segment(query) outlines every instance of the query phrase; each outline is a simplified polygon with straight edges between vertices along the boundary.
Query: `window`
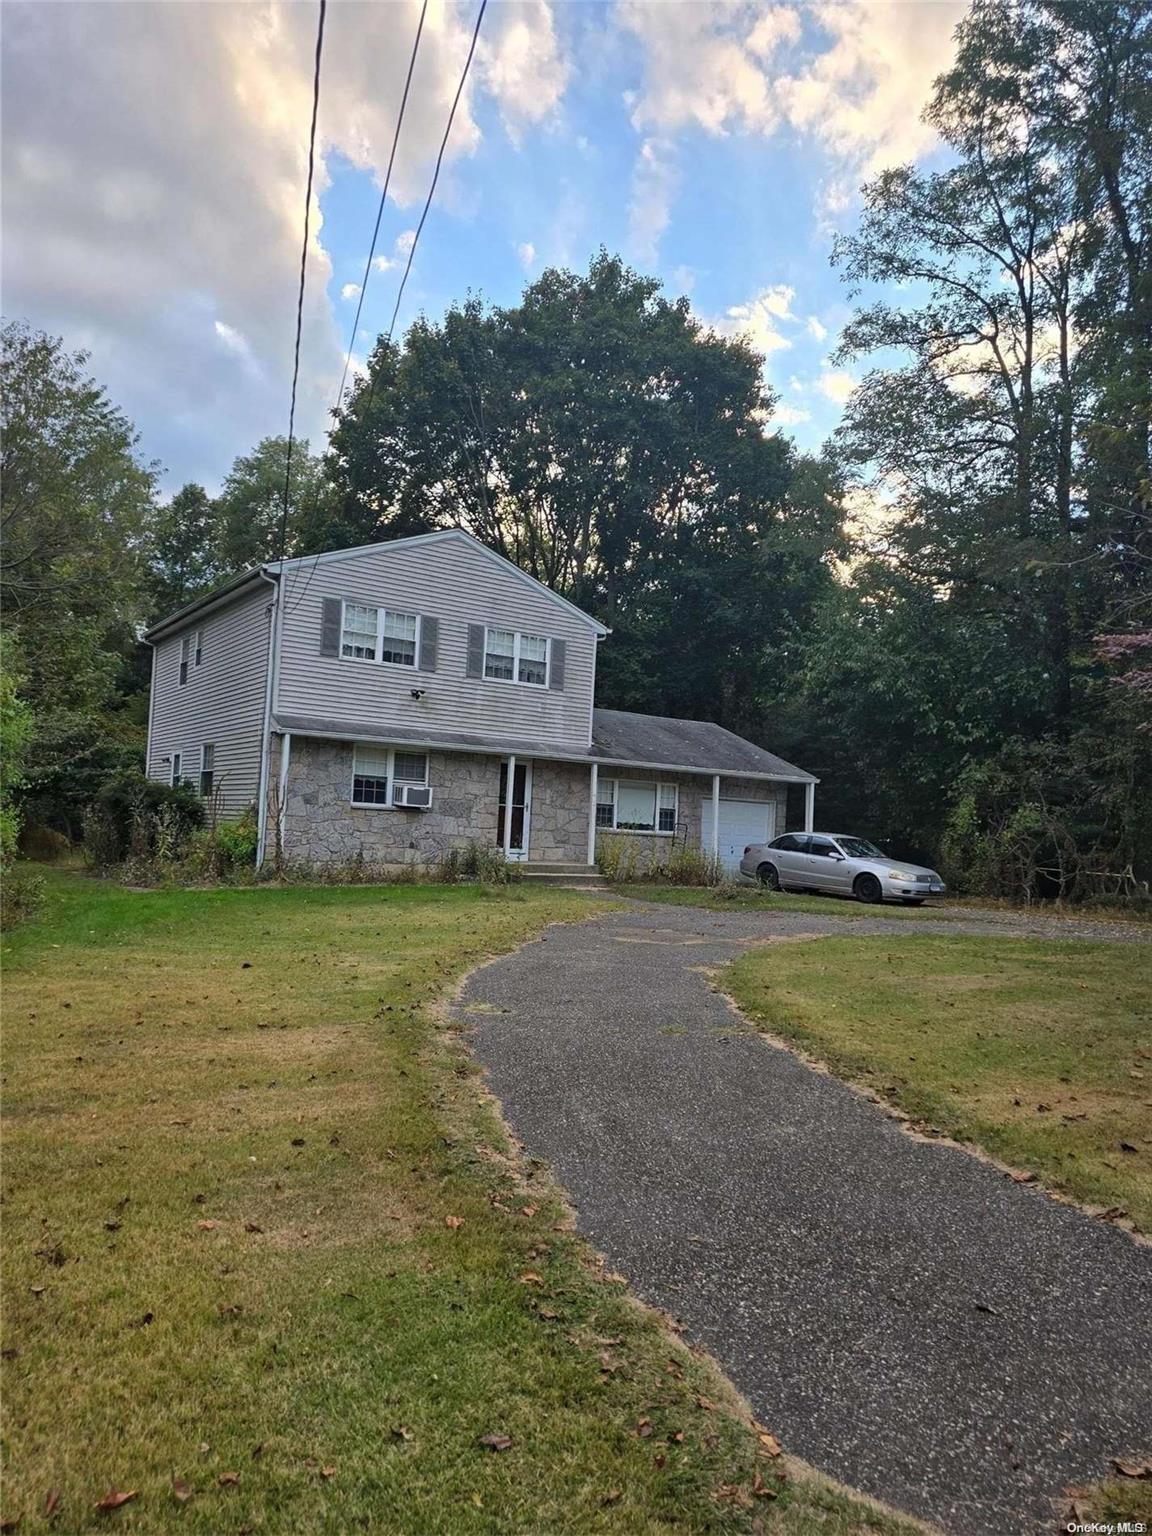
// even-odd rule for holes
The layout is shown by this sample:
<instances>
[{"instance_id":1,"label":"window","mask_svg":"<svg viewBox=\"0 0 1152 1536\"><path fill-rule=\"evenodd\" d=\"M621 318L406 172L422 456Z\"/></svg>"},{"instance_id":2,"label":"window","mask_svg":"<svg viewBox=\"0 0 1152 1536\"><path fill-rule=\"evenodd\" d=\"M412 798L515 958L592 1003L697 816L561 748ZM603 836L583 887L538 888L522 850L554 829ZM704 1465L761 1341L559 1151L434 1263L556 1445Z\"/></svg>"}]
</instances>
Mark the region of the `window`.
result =
<instances>
[{"instance_id":1,"label":"window","mask_svg":"<svg viewBox=\"0 0 1152 1536\"><path fill-rule=\"evenodd\" d=\"M354 768L352 794L352 804L366 806L388 806L389 751L385 748L364 747L357 745L354 752Z\"/></svg>"},{"instance_id":2,"label":"window","mask_svg":"<svg viewBox=\"0 0 1152 1536\"><path fill-rule=\"evenodd\" d=\"M769 846L779 851L798 852L806 852L808 838L794 834L786 834L776 839Z\"/></svg>"},{"instance_id":3,"label":"window","mask_svg":"<svg viewBox=\"0 0 1152 1536\"><path fill-rule=\"evenodd\" d=\"M488 680L514 681L540 687L548 687L549 643L547 638L506 630L489 628L485 631L484 676Z\"/></svg>"},{"instance_id":4,"label":"window","mask_svg":"<svg viewBox=\"0 0 1152 1536\"><path fill-rule=\"evenodd\" d=\"M180 785L182 776L182 754L179 752L174 752L171 758L171 787L177 787Z\"/></svg>"},{"instance_id":5,"label":"window","mask_svg":"<svg viewBox=\"0 0 1152 1536\"><path fill-rule=\"evenodd\" d=\"M406 783L427 784L428 762L427 753L418 753L396 750L394 754L393 779L398 783Z\"/></svg>"},{"instance_id":6,"label":"window","mask_svg":"<svg viewBox=\"0 0 1152 1536\"><path fill-rule=\"evenodd\" d=\"M214 784L214 744L203 744L201 750L201 765L199 787L201 797L210 798L213 792Z\"/></svg>"},{"instance_id":7,"label":"window","mask_svg":"<svg viewBox=\"0 0 1152 1536\"><path fill-rule=\"evenodd\" d=\"M376 660L378 616L376 608L349 603L344 603L341 645L341 655L346 658Z\"/></svg>"},{"instance_id":8,"label":"window","mask_svg":"<svg viewBox=\"0 0 1152 1536\"><path fill-rule=\"evenodd\" d=\"M839 851L830 840L813 836L809 840L807 852L812 855L829 858L840 857Z\"/></svg>"},{"instance_id":9,"label":"window","mask_svg":"<svg viewBox=\"0 0 1152 1536\"><path fill-rule=\"evenodd\" d=\"M367 807L389 807L391 803L390 785L411 784L426 785L428 781L428 753L394 749L373 745L357 745L354 750L352 804Z\"/></svg>"},{"instance_id":10,"label":"window","mask_svg":"<svg viewBox=\"0 0 1152 1536\"><path fill-rule=\"evenodd\" d=\"M201 666L203 657L202 638L202 632L198 630L194 633L193 641L194 663L197 668Z\"/></svg>"},{"instance_id":11,"label":"window","mask_svg":"<svg viewBox=\"0 0 1152 1536\"><path fill-rule=\"evenodd\" d=\"M416 665L417 616L383 610L381 657L382 662L411 666Z\"/></svg>"},{"instance_id":12,"label":"window","mask_svg":"<svg viewBox=\"0 0 1152 1536\"><path fill-rule=\"evenodd\" d=\"M345 602L343 606L340 653L343 658L377 661L390 664L416 667L419 619L415 614L398 612L374 606Z\"/></svg>"},{"instance_id":13,"label":"window","mask_svg":"<svg viewBox=\"0 0 1152 1536\"><path fill-rule=\"evenodd\" d=\"M597 793L596 823L598 827L621 831L670 834L675 833L678 807L678 790L676 785L650 781L608 780L600 780Z\"/></svg>"},{"instance_id":14,"label":"window","mask_svg":"<svg viewBox=\"0 0 1152 1536\"><path fill-rule=\"evenodd\" d=\"M190 639L186 636L181 641L180 646L179 669L179 681L180 685L186 684L188 679Z\"/></svg>"}]
</instances>

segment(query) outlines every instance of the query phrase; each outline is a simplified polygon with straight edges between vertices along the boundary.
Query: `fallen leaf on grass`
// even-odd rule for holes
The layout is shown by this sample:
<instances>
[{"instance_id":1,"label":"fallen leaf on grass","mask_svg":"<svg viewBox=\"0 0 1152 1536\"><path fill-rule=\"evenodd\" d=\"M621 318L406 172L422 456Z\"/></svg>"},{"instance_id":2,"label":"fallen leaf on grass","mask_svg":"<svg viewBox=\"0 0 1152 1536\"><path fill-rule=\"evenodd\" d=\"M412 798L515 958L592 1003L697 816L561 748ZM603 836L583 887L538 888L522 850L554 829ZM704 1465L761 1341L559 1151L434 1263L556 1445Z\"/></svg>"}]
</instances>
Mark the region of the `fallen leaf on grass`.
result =
<instances>
[{"instance_id":1,"label":"fallen leaf on grass","mask_svg":"<svg viewBox=\"0 0 1152 1536\"><path fill-rule=\"evenodd\" d=\"M231 1486L238 1485L240 1478L240 1473L235 1471L221 1473L217 1479L218 1485L222 1486Z\"/></svg>"},{"instance_id":2,"label":"fallen leaf on grass","mask_svg":"<svg viewBox=\"0 0 1152 1536\"><path fill-rule=\"evenodd\" d=\"M758 1469L754 1473L752 1485L752 1491L755 1497L767 1499L775 1499L778 1495L778 1491L769 1484L764 1481Z\"/></svg>"},{"instance_id":3,"label":"fallen leaf on grass","mask_svg":"<svg viewBox=\"0 0 1152 1536\"><path fill-rule=\"evenodd\" d=\"M45 1499L44 1516L50 1519L56 1512L59 1506L61 1497L61 1493L58 1487L50 1490Z\"/></svg>"},{"instance_id":4,"label":"fallen leaf on grass","mask_svg":"<svg viewBox=\"0 0 1152 1536\"><path fill-rule=\"evenodd\" d=\"M197 1229L201 1231L212 1231L216 1229L218 1224L215 1220L205 1219L197 1222Z\"/></svg>"},{"instance_id":5,"label":"fallen leaf on grass","mask_svg":"<svg viewBox=\"0 0 1152 1536\"><path fill-rule=\"evenodd\" d=\"M559 1313L552 1309L542 1306L538 1306L536 1310L539 1317L545 1320L553 1321L559 1319Z\"/></svg>"},{"instance_id":6,"label":"fallen leaf on grass","mask_svg":"<svg viewBox=\"0 0 1152 1536\"><path fill-rule=\"evenodd\" d=\"M1120 1150L1129 1153L1138 1153L1138 1147L1132 1143L1126 1140L1121 1140L1119 1143Z\"/></svg>"},{"instance_id":7,"label":"fallen leaf on grass","mask_svg":"<svg viewBox=\"0 0 1152 1536\"><path fill-rule=\"evenodd\" d=\"M519 1277L520 1283L530 1285L543 1285L543 1279L537 1272L529 1270L522 1273Z\"/></svg>"},{"instance_id":8,"label":"fallen leaf on grass","mask_svg":"<svg viewBox=\"0 0 1152 1536\"><path fill-rule=\"evenodd\" d=\"M464 1223L464 1219L455 1215L449 1215L444 1218L444 1225L451 1230L457 1230L462 1227Z\"/></svg>"},{"instance_id":9,"label":"fallen leaf on grass","mask_svg":"<svg viewBox=\"0 0 1152 1536\"><path fill-rule=\"evenodd\" d=\"M403 1442L407 1442L413 1440L413 1433L411 1429L405 1425L396 1425L391 1427L391 1434L394 1439Z\"/></svg>"},{"instance_id":10,"label":"fallen leaf on grass","mask_svg":"<svg viewBox=\"0 0 1152 1536\"><path fill-rule=\"evenodd\" d=\"M12 1532L17 1530L22 1520L22 1516L17 1516L13 1517L7 1517L0 1519L0 1533Z\"/></svg>"},{"instance_id":11,"label":"fallen leaf on grass","mask_svg":"<svg viewBox=\"0 0 1152 1536\"><path fill-rule=\"evenodd\" d=\"M707 1411L713 1411L717 1405L709 1398L701 1395L696 1398L697 1406Z\"/></svg>"},{"instance_id":12,"label":"fallen leaf on grass","mask_svg":"<svg viewBox=\"0 0 1152 1536\"><path fill-rule=\"evenodd\" d=\"M320 1469L320 1476L326 1480L330 1479L336 1475L337 1468L334 1466L325 1466Z\"/></svg>"},{"instance_id":13,"label":"fallen leaf on grass","mask_svg":"<svg viewBox=\"0 0 1152 1536\"><path fill-rule=\"evenodd\" d=\"M178 1477L173 1476L171 1480L171 1490L175 1498L180 1502L187 1502L192 1496L192 1490L188 1484Z\"/></svg>"},{"instance_id":14,"label":"fallen leaf on grass","mask_svg":"<svg viewBox=\"0 0 1152 1536\"><path fill-rule=\"evenodd\" d=\"M779 1457L782 1453L782 1448L776 1437L772 1434L768 1432L761 1432L758 1436L759 1443L767 1452L771 1457Z\"/></svg>"},{"instance_id":15,"label":"fallen leaf on grass","mask_svg":"<svg viewBox=\"0 0 1152 1536\"><path fill-rule=\"evenodd\" d=\"M503 1452L511 1448L513 1441L509 1436L498 1433L488 1433L477 1438L478 1445L494 1452Z\"/></svg>"},{"instance_id":16,"label":"fallen leaf on grass","mask_svg":"<svg viewBox=\"0 0 1152 1536\"><path fill-rule=\"evenodd\" d=\"M1145 1480L1152 1479L1152 1460L1135 1460L1121 1457L1112 1459L1112 1466L1125 1478Z\"/></svg>"},{"instance_id":17,"label":"fallen leaf on grass","mask_svg":"<svg viewBox=\"0 0 1152 1536\"><path fill-rule=\"evenodd\" d=\"M246 1233L255 1234L262 1234L264 1230L260 1225L251 1221L244 1223L244 1229Z\"/></svg>"},{"instance_id":18,"label":"fallen leaf on grass","mask_svg":"<svg viewBox=\"0 0 1152 1536\"><path fill-rule=\"evenodd\" d=\"M1031 1172L1012 1171L1009 1176L1015 1182L1019 1184L1028 1184L1036 1181L1036 1174Z\"/></svg>"},{"instance_id":19,"label":"fallen leaf on grass","mask_svg":"<svg viewBox=\"0 0 1152 1536\"><path fill-rule=\"evenodd\" d=\"M607 1506L619 1502L622 1497L622 1490L618 1489L610 1489L601 1500L601 1504Z\"/></svg>"},{"instance_id":20,"label":"fallen leaf on grass","mask_svg":"<svg viewBox=\"0 0 1152 1536\"><path fill-rule=\"evenodd\" d=\"M649 1418L641 1418L635 1427L635 1431L638 1436L642 1438L647 1438L651 1436L653 1432L653 1427Z\"/></svg>"},{"instance_id":21,"label":"fallen leaf on grass","mask_svg":"<svg viewBox=\"0 0 1152 1536\"><path fill-rule=\"evenodd\" d=\"M119 1508L138 1497L138 1490L121 1491L110 1489L103 1499L95 1505L95 1509L100 1512L110 1512Z\"/></svg>"},{"instance_id":22,"label":"fallen leaf on grass","mask_svg":"<svg viewBox=\"0 0 1152 1536\"><path fill-rule=\"evenodd\" d=\"M520 1208L520 1213L526 1218L533 1218L537 1213L538 1207L531 1205L526 1205Z\"/></svg>"}]
</instances>

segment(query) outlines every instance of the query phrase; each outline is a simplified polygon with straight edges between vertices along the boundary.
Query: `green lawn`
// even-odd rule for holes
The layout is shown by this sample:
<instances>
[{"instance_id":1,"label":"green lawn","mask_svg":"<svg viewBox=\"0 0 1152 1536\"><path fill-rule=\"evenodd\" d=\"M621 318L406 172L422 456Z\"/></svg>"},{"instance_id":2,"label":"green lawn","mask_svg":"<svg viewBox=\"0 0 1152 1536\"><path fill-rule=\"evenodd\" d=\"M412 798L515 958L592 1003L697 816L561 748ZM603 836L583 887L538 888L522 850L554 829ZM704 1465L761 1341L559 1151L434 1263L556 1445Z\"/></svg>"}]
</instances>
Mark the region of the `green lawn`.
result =
<instances>
[{"instance_id":1,"label":"green lawn","mask_svg":"<svg viewBox=\"0 0 1152 1536\"><path fill-rule=\"evenodd\" d=\"M867 1085L917 1119L979 1145L998 1158L1033 1172L1048 1185L1082 1202L1125 1210L1145 1232L1152 1223L1152 945L954 937L935 933L864 939L847 937L752 950L728 969L726 983L742 1008L774 1034L798 1043L841 1075Z\"/></svg>"},{"instance_id":2,"label":"green lawn","mask_svg":"<svg viewBox=\"0 0 1152 1536\"><path fill-rule=\"evenodd\" d=\"M27 1534L109 1528L151 1533L487 1533L891 1532L908 1528L809 1478L783 1475L721 1379L597 1267L541 1170L515 1160L458 1039L446 1031L436 1003L465 969L536 934L546 922L605 910L575 893L410 887L137 892L55 873L47 916L6 944L3 1165L5 1518ZM110 1490L135 1496L114 1513L96 1511Z\"/></svg>"},{"instance_id":3,"label":"green lawn","mask_svg":"<svg viewBox=\"0 0 1152 1536\"><path fill-rule=\"evenodd\" d=\"M780 915L813 913L852 920L880 917L902 919L931 917L946 921L948 914L927 905L918 909L890 904L865 905L846 897L768 891L752 885L737 885L714 888L628 884L615 887L619 895L637 899L725 912L757 911Z\"/></svg>"}]
</instances>

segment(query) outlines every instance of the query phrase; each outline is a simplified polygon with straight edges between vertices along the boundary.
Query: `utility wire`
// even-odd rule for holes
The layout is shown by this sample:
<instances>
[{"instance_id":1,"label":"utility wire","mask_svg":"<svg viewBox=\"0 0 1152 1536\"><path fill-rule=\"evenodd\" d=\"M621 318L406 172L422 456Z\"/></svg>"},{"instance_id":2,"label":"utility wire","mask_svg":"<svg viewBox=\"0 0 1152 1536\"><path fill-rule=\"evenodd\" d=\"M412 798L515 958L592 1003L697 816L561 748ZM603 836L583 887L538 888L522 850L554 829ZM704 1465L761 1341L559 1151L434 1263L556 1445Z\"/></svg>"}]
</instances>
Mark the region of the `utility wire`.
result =
<instances>
[{"instance_id":1,"label":"utility wire","mask_svg":"<svg viewBox=\"0 0 1152 1536\"><path fill-rule=\"evenodd\" d=\"M327 0L320 0L314 64L313 97L309 141L308 164L296 323L294 356L284 490L279 535L279 558L282 563L285 557L289 508L290 482L302 328L302 319L310 225L310 207L314 176L315 146L320 89L321 64Z\"/></svg>"},{"instance_id":2,"label":"utility wire","mask_svg":"<svg viewBox=\"0 0 1152 1536\"><path fill-rule=\"evenodd\" d=\"M338 394L334 410L339 410L343 400L344 390L376 247L387 197L399 139L427 9L427 0L424 0L421 11L410 58L384 182L379 204L370 248L353 323Z\"/></svg>"},{"instance_id":3,"label":"utility wire","mask_svg":"<svg viewBox=\"0 0 1152 1536\"><path fill-rule=\"evenodd\" d=\"M407 259L386 340L391 342L404 291L412 266L415 253L433 198L456 113L471 66L488 0L481 0L467 56L451 107L437 157L428 193ZM317 555L300 592L288 613L293 612L305 598L319 559ZM402 101L400 118L398 122L388 169L390 175L404 109ZM370 407L375 387L375 377L371 378L365 412ZM407 76L410 83L415 57L415 45ZM384 202L382 197L376 223L378 233ZM418 45L424 18L423 9L415 43ZM404 102L407 98L408 85L406 81ZM343 378L340 391L342 398L344 383ZM361 309L358 304L357 320ZM360 299L362 305L363 286ZM374 232L373 251L376 237ZM348 365L346 361L345 376Z\"/></svg>"}]
</instances>

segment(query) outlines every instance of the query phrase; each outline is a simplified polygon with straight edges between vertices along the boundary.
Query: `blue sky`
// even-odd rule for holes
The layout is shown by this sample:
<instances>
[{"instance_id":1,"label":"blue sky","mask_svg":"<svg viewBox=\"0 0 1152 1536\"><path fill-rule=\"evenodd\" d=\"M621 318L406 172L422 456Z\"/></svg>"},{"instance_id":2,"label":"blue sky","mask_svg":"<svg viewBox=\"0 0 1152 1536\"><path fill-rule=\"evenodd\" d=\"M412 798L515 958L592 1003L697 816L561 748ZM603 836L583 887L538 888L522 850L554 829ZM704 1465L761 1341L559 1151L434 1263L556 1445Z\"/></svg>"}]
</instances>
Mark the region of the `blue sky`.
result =
<instances>
[{"instance_id":1,"label":"blue sky","mask_svg":"<svg viewBox=\"0 0 1152 1536\"><path fill-rule=\"evenodd\" d=\"M766 5L668 0L549 4L544 0L491 0L479 50L400 313L400 330L422 310L433 317L471 291L506 304L549 264L583 267L602 244L688 299L703 321L729 333L746 332L766 354L765 376L779 397L778 426L812 449L835 427L852 378L829 359L848 310L845 288L828 262L832 237L857 219L860 183L882 165L932 157L936 146L918 117L936 73L947 64L959 0L844 0ZM7 5L4 41L4 310L90 350L92 369L139 428L143 455L160 461L167 490L193 477L216 489L235 456L286 425L315 8L309 3L23 5ZM356 304L418 7L417 0L329 5L322 89L320 170L302 356L300 422L315 445L321 440ZM392 315L407 235L414 229L474 18L473 7L430 3L410 108L355 350L361 358Z\"/></svg>"}]
</instances>

